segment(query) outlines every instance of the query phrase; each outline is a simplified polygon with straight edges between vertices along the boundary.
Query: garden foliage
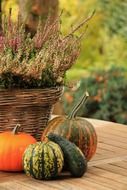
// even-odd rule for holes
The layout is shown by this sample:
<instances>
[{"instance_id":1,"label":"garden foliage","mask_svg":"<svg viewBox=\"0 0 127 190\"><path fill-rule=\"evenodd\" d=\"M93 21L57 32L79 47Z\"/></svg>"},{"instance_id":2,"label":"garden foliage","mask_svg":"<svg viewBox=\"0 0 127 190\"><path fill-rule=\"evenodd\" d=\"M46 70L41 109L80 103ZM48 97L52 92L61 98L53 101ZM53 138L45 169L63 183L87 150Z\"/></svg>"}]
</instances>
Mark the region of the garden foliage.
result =
<instances>
[{"instance_id":1,"label":"garden foliage","mask_svg":"<svg viewBox=\"0 0 127 190\"><path fill-rule=\"evenodd\" d=\"M63 98L63 104L65 113L70 113L71 108L72 109L73 105L77 103L84 92L86 90L90 93L90 97L85 105L80 109L79 116L95 118L112 121L115 122L127 124L127 78L126 74L127 70L125 68L119 67L112 67L111 69L105 70L107 71L101 70L91 71L90 75L91 76L82 78L80 82L80 87L72 90L66 88L65 91Z\"/></svg>"}]
</instances>

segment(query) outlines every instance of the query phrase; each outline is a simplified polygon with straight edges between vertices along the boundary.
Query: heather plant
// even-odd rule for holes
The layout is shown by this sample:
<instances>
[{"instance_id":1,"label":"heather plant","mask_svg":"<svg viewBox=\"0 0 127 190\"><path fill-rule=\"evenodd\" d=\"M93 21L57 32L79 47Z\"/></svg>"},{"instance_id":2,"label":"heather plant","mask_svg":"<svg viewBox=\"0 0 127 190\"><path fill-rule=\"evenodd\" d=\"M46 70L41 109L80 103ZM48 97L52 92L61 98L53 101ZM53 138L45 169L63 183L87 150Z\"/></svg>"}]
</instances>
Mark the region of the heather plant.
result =
<instances>
[{"instance_id":1,"label":"heather plant","mask_svg":"<svg viewBox=\"0 0 127 190\"><path fill-rule=\"evenodd\" d=\"M71 68L71 67L75 62L78 57L80 52L81 46L80 42L84 32L83 32L78 36L74 33L78 30L87 22L90 20L93 14L87 18L81 23L70 31L66 36L61 33L61 28L60 17L58 17L51 25L50 20L50 15L47 19L47 21L42 31L41 20L38 25L37 31L33 37L31 34L25 32L25 25L21 21L20 15L18 16L17 21L13 24L11 17L11 10L8 16L3 15L2 32L0 38L0 88L42 88L60 85L63 85L65 77L66 71Z\"/></svg>"}]
</instances>

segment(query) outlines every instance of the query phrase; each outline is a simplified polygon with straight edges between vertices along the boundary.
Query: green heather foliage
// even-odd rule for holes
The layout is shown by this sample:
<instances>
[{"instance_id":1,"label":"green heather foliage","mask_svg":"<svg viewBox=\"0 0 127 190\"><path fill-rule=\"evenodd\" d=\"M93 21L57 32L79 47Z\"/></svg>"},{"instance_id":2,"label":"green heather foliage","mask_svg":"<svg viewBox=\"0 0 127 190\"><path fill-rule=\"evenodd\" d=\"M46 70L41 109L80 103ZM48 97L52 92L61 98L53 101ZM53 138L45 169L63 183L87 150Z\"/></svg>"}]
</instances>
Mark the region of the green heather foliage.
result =
<instances>
[{"instance_id":1,"label":"green heather foliage","mask_svg":"<svg viewBox=\"0 0 127 190\"><path fill-rule=\"evenodd\" d=\"M83 93L85 89L89 91L90 97L86 104L87 105L84 105L79 112L79 115L84 117L99 118L97 119L107 120L115 122L127 124L127 79L126 72L127 74L127 69L120 67L112 67L112 68L105 71L103 70L92 70L89 77L82 78L80 82L80 87L78 88L73 89L73 91L66 88L65 91L63 98L64 104L63 102L65 113L69 113L72 108L72 107L79 99Z\"/></svg>"}]
</instances>

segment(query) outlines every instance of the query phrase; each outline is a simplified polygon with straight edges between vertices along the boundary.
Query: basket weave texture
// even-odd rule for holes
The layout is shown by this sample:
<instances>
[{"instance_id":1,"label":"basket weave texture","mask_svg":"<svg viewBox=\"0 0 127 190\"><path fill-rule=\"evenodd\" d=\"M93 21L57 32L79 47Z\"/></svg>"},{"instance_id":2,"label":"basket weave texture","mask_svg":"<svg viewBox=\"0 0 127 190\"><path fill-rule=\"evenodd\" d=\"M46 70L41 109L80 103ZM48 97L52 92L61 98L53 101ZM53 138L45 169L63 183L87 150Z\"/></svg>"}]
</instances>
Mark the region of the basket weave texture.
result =
<instances>
[{"instance_id":1,"label":"basket weave texture","mask_svg":"<svg viewBox=\"0 0 127 190\"><path fill-rule=\"evenodd\" d=\"M12 130L15 126L17 124L21 124L23 131L28 133L35 137L38 140L40 140L41 135L49 120L52 112L53 106L58 100L60 97L62 93L62 87L55 87L57 88L36 89L31 89L5 90L0 90L0 132L2 132L8 130Z\"/></svg>"}]
</instances>

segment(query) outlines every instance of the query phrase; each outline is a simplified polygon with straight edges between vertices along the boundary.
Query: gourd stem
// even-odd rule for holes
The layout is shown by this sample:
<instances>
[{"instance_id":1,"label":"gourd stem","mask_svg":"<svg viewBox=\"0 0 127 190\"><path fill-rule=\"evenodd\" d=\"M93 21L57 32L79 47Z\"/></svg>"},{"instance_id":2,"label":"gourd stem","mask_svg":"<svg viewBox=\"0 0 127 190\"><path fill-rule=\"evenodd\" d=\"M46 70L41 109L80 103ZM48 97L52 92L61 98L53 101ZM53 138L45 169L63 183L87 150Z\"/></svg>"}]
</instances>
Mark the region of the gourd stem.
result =
<instances>
[{"instance_id":1,"label":"gourd stem","mask_svg":"<svg viewBox=\"0 0 127 190\"><path fill-rule=\"evenodd\" d=\"M16 124L16 125L13 130L12 133L13 134L15 135L19 133L18 132L21 127L21 125L20 124Z\"/></svg>"},{"instance_id":2,"label":"gourd stem","mask_svg":"<svg viewBox=\"0 0 127 190\"><path fill-rule=\"evenodd\" d=\"M68 117L68 119L72 119L75 118L77 113L80 108L86 101L89 96L88 92L85 92L85 93L82 97L78 104L74 107L71 113Z\"/></svg>"}]
</instances>

